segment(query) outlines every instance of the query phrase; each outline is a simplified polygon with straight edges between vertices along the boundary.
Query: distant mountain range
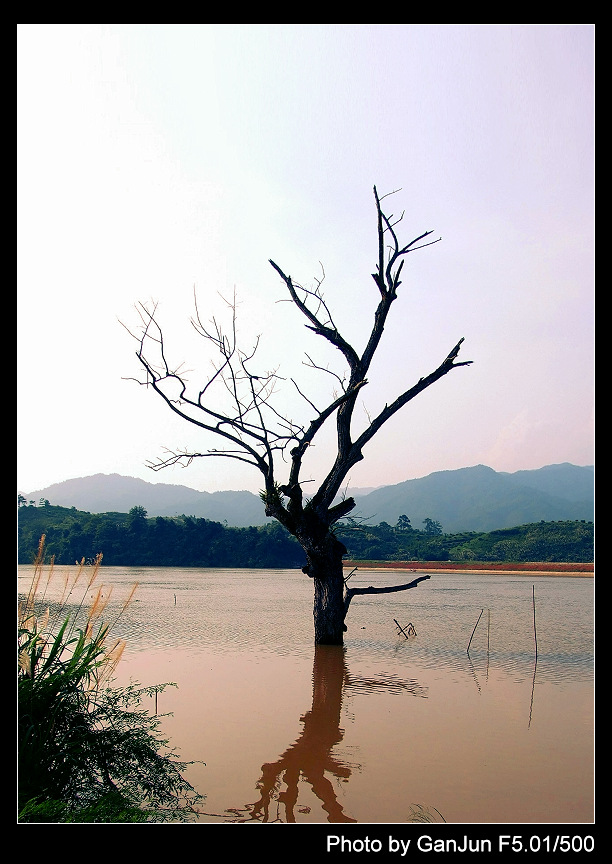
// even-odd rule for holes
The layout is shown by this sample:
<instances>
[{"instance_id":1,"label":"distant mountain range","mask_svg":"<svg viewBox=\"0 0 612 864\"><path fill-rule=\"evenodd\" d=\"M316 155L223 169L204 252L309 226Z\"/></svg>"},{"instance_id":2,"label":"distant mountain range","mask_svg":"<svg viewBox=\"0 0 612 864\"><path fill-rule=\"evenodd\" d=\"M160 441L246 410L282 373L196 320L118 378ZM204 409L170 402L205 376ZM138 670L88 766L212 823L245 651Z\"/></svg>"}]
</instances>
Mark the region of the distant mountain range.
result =
<instances>
[{"instance_id":1,"label":"distant mountain range","mask_svg":"<svg viewBox=\"0 0 612 864\"><path fill-rule=\"evenodd\" d=\"M436 472L421 478L377 489L357 500L357 508L349 515L361 517L373 525L384 521L394 525L400 515L406 514L414 528L422 528L422 521L428 517L441 523L445 534L463 531L488 531L541 521L594 519L594 466L579 467L566 462L533 470L523 470L512 473L497 472L487 466L481 465L455 470Z\"/></svg>"},{"instance_id":2,"label":"distant mountain range","mask_svg":"<svg viewBox=\"0 0 612 864\"><path fill-rule=\"evenodd\" d=\"M89 476L71 479L25 495L26 499L37 502L43 497L52 504L95 513L112 512L127 512L134 506L141 506L146 509L149 516L172 516L189 515L220 522L227 521L228 525L236 527L263 525L270 521L265 515L262 503L258 496L246 491L201 492L186 486L161 483L152 483L136 478L115 474L97 474Z\"/></svg>"},{"instance_id":3,"label":"distant mountain range","mask_svg":"<svg viewBox=\"0 0 612 864\"><path fill-rule=\"evenodd\" d=\"M483 465L454 470L435 472L424 477L374 489L357 489L348 491L357 497L357 508L350 515L371 524L384 522L395 525L400 515L407 515L414 528L422 529L422 521L428 517L441 523L445 533L464 531L488 531L540 521L594 519L594 467L563 463L513 473L497 472ZM153 483L117 474L97 474L91 476L71 479L23 495L28 501L46 499L52 504L95 513L110 512L127 512L135 505L144 506L149 516L191 515L240 527L268 524L259 496L247 491L202 492L180 485Z\"/></svg>"}]
</instances>

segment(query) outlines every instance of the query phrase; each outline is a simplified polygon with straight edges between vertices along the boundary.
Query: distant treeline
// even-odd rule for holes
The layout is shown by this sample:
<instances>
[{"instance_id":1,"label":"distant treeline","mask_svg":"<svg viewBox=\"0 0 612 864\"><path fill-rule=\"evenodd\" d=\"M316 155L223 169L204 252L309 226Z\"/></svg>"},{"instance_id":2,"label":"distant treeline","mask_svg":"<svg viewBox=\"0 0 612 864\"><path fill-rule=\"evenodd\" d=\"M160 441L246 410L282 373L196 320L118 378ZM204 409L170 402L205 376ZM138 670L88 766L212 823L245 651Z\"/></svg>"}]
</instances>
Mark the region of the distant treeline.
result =
<instances>
[{"instance_id":1,"label":"distant treeline","mask_svg":"<svg viewBox=\"0 0 612 864\"><path fill-rule=\"evenodd\" d=\"M48 559L53 555L57 564L73 564L83 558L92 559L101 551L104 565L111 566L237 567L252 568L301 568L305 563L304 553L297 541L275 522L259 527L238 528L191 516L149 518L144 507L135 506L127 513L94 514L52 505L45 501L39 506L20 506L18 513L18 560L21 565L33 563L41 535L45 534ZM592 522L582 521L541 522L486 533L468 532L445 535L440 524L432 519L425 520L423 530L413 528L408 517L402 515L394 527L384 522L374 527L349 520L338 526L337 534L347 547L349 559L387 561L407 560L445 561L523 562L527 561L592 562L594 554L594 527Z\"/></svg>"},{"instance_id":2,"label":"distant treeline","mask_svg":"<svg viewBox=\"0 0 612 864\"><path fill-rule=\"evenodd\" d=\"M350 558L355 560L406 561L504 562L594 562L594 523L586 521L569 521L539 522L489 532L435 533L440 523L425 520L425 531L401 527L401 516L397 526L393 527L384 522L374 527L358 525L349 531L343 530L341 536L349 551Z\"/></svg>"}]
</instances>

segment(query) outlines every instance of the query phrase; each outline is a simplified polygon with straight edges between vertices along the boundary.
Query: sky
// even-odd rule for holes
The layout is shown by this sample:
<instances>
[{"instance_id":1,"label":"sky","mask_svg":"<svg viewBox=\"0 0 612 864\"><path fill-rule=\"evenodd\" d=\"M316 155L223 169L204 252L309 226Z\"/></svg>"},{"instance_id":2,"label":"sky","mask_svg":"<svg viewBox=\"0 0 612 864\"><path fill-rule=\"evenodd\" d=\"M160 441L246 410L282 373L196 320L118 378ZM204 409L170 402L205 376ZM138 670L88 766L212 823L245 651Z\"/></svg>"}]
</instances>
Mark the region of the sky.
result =
<instances>
[{"instance_id":1,"label":"sky","mask_svg":"<svg viewBox=\"0 0 612 864\"><path fill-rule=\"evenodd\" d=\"M17 36L18 489L25 494L74 477L115 473L207 491L262 488L260 472L234 460L209 457L156 473L146 466L170 448L208 449L219 444L175 416L151 390L136 384L140 370L131 333L139 325L138 303L156 301L169 357L197 384L210 374L210 356L190 325L196 295L201 319L227 321L227 298L236 295L240 343L249 346L260 336L257 360L286 380L278 401L308 423L312 409L288 382L294 375L311 401L321 407L333 392L333 377L304 366L306 352L323 366L337 362L320 338L308 331L268 259L309 288L324 274L323 291L340 333L362 350L379 296L371 275L378 260L374 185L394 215L404 215L396 230L406 242L428 230L441 241L406 258L400 287L359 409L362 421L438 366L462 336L461 359L474 362L447 375L402 409L376 436L348 478L350 487L374 487L482 463L505 473L563 462L594 464L594 25L230 24L20 24ZM329 470L335 452L332 427L312 451L306 478L314 484Z\"/></svg>"}]
</instances>

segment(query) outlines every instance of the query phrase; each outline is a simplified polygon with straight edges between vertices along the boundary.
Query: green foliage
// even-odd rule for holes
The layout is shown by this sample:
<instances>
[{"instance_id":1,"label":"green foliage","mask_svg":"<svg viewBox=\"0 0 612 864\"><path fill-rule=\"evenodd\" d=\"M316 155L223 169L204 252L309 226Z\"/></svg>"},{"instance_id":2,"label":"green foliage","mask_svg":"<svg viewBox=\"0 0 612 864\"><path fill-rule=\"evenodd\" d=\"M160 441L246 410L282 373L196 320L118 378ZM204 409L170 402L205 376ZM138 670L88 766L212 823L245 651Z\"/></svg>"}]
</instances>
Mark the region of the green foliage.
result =
<instances>
[{"instance_id":1,"label":"green foliage","mask_svg":"<svg viewBox=\"0 0 612 864\"><path fill-rule=\"evenodd\" d=\"M60 564L72 564L84 552L93 561L99 549L104 549L104 562L112 566L173 566L196 567L299 568L304 565L304 554L297 540L275 521L263 527L231 528L218 522L188 516L147 518L144 508L133 507L129 514L114 513L94 514L50 505L45 507L24 506L19 509L19 563L30 564L35 556L40 535L46 533L48 550ZM348 557L359 560L411 560L592 562L594 555L594 527L592 522L580 521L541 522L486 533L468 532L445 534L439 521L428 517L421 530L412 527L409 517L403 514L394 527L385 522L374 526L359 523L350 517L337 525L335 532L348 549Z\"/></svg>"},{"instance_id":2,"label":"green foliage","mask_svg":"<svg viewBox=\"0 0 612 864\"><path fill-rule=\"evenodd\" d=\"M32 585L19 610L18 663L18 714L19 820L27 822L141 822L183 821L191 816L200 797L182 775L188 763L178 761L160 733L161 716L152 716L142 706L143 700L171 685L113 687L109 682L124 647L121 640L108 644L110 626L100 621L105 602L100 588L81 623L82 603L75 603L72 597L84 567L55 604L55 614L45 607L53 566L45 583L43 576L44 537L40 545ZM89 593L99 571L101 556L94 563L93 574L81 581L84 596ZM65 614L70 599L71 611Z\"/></svg>"},{"instance_id":3,"label":"green foliage","mask_svg":"<svg viewBox=\"0 0 612 864\"><path fill-rule=\"evenodd\" d=\"M535 561L544 562L592 562L594 558L594 523L584 521L559 521L557 522L541 522L475 535L468 539L449 548L449 555L452 560L461 560L515 562Z\"/></svg>"},{"instance_id":4,"label":"green foliage","mask_svg":"<svg viewBox=\"0 0 612 864\"><path fill-rule=\"evenodd\" d=\"M47 507L21 507L18 512L19 563L30 564L34 559L41 534L46 534L47 556L54 556L57 564L73 564L83 556L92 560L103 549L105 565L114 566L250 567L265 568L302 567L305 557L297 540L289 535L276 521L264 526L241 528L228 527L218 522L190 516L147 518L144 508L133 507L129 514L113 513L94 514L51 505Z\"/></svg>"},{"instance_id":5,"label":"green foliage","mask_svg":"<svg viewBox=\"0 0 612 864\"><path fill-rule=\"evenodd\" d=\"M338 536L347 547L349 558L356 560L418 561L541 562L592 562L594 557L594 526L592 522L573 521L541 522L486 533L466 532L455 534L443 534L438 521L426 520L425 530L407 529L409 520L404 516L393 530L386 522L376 526L348 524L339 527Z\"/></svg>"},{"instance_id":6,"label":"green foliage","mask_svg":"<svg viewBox=\"0 0 612 864\"><path fill-rule=\"evenodd\" d=\"M440 522L433 520L429 517L426 517L423 521L424 529L425 533L432 536L438 536L443 534L442 526Z\"/></svg>"},{"instance_id":7,"label":"green foliage","mask_svg":"<svg viewBox=\"0 0 612 864\"><path fill-rule=\"evenodd\" d=\"M283 495L281 491L281 487L279 483L275 481L273 488L270 493L266 490L259 490L259 497L265 506L273 506L282 503Z\"/></svg>"},{"instance_id":8,"label":"green foliage","mask_svg":"<svg viewBox=\"0 0 612 864\"><path fill-rule=\"evenodd\" d=\"M19 817L20 823L136 823L143 823L151 821L151 815L148 811L133 806L118 792L110 792L105 794L92 804L76 809L63 801L54 800L50 799L39 803L34 800L27 802L20 812Z\"/></svg>"}]
</instances>

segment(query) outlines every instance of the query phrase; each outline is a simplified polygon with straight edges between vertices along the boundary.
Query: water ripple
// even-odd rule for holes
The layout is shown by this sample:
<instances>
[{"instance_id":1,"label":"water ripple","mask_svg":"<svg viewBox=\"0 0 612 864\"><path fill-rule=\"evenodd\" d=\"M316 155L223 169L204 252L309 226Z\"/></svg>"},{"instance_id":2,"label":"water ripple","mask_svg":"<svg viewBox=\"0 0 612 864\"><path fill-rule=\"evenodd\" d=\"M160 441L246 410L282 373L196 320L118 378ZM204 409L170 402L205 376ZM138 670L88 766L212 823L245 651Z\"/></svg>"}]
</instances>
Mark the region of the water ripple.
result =
<instances>
[{"instance_id":1,"label":"water ripple","mask_svg":"<svg viewBox=\"0 0 612 864\"><path fill-rule=\"evenodd\" d=\"M122 597L134 581L140 582L135 599L113 628L113 635L127 640L131 651L179 647L211 652L256 651L284 656L313 650L312 583L297 571L230 570L154 568L102 568L101 579L113 588L113 598L108 608L109 620L118 614ZM347 621L346 644L355 658L373 658L430 669L448 669L458 673L492 666L522 678L533 673L535 651L531 584L514 578L446 574L414 591L373 597L366 595L353 601ZM593 580L541 578L536 587L537 611L538 675L553 682L593 678ZM393 584L397 575L359 573L362 583ZM394 622L404 627L411 623L417 636L406 640ZM31 568L20 567L20 585L28 585Z\"/></svg>"}]
</instances>

